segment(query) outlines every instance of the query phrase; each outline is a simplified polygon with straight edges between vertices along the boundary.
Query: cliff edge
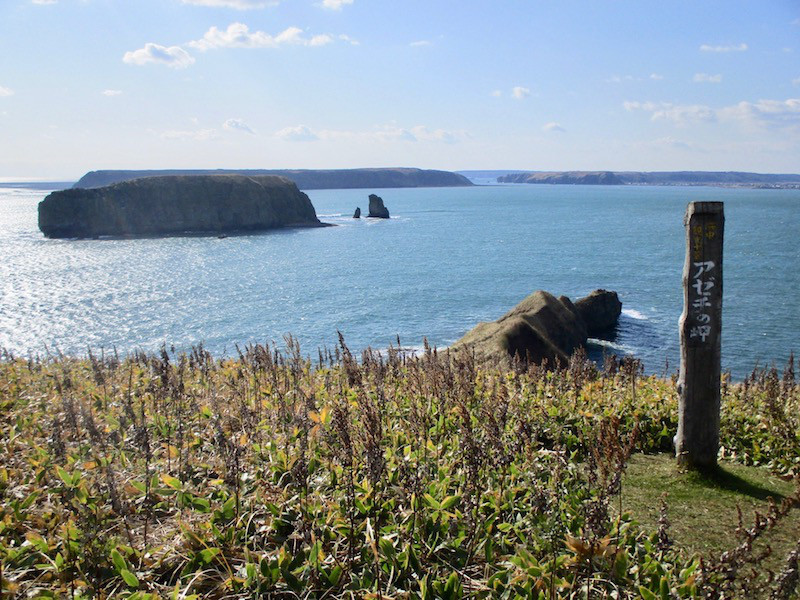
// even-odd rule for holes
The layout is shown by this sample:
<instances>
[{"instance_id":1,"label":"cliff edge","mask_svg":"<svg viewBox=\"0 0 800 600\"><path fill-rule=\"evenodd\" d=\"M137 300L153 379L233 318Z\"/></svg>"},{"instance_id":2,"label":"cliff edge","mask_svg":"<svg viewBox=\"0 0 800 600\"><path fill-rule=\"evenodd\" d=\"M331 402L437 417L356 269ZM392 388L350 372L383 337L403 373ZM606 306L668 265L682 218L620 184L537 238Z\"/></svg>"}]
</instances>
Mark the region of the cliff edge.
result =
<instances>
[{"instance_id":1,"label":"cliff edge","mask_svg":"<svg viewBox=\"0 0 800 600\"><path fill-rule=\"evenodd\" d=\"M39 227L47 238L81 238L105 236L167 235L178 233L252 231L291 226L321 226L310 199L286 178L272 176L206 175L202 176L161 176L129 181L92 189L69 189L51 193L38 205Z\"/></svg>"}]
</instances>

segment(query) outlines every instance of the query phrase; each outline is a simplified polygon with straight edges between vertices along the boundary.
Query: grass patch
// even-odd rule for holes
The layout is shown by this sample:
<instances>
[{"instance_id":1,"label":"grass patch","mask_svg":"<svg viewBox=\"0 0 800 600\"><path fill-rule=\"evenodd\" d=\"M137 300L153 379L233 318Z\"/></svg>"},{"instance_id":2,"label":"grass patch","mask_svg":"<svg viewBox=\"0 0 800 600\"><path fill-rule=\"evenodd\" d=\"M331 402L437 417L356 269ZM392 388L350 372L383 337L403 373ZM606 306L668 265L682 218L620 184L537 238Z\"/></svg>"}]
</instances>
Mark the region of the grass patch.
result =
<instances>
[{"instance_id":1,"label":"grass patch","mask_svg":"<svg viewBox=\"0 0 800 600\"><path fill-rule=\"evenodd\" d=\"M769 506L768 497L779 503L794 493L794 486L762 467L747 466L727 461L721 463L718 470L710 473L680 470L672 454L636 455L629 462L623 482L623 510L631 513L646 531L658 528L660 499L663 492L667 493L668 516L670 523L669 533L678 548L690 554L720 553L733 548L737 544L736 531L738 524L737 506L741 508L745 527L752 527L754 512L767 513ZM800 536L800 510L796 508L770 532L768 541L773 551L773 557L764 564L768 567L777 568L790 549L796 545Z\"/></svg>"},{"instance_id":2,"label":"grass patch","mask_svg":"<svg viewBox=\"0 0 800 600\"><path fill-rule=\"evenodd\" d=\"M552 373L538 367L499 369L429 350L417 358L366 351L357 361L345 345L311 362L289 338L287 353L260 346L246 347L236 359L216 360L199 346L188 355L174 354L21 360L0 352L0 597L123 598L132 600L246 598L418 598L427 600L593 598L791 598L797 568L783 568L798 524L798 510L770 513L779 526L761 520L752 537L781 549L770 564L785 576L772 579L758 553L742 547L736 535L736 504L741 504L749 527L753 508L767 513L769 495L800 501L792 486L768 474L800 475L800 391L790 367L781 379L775 370L760 372L739 385L723 381L720 441L727 461L715 475L676 472L668 452L678 420L675 380L644 376L636 360L609 361L604 371L577 356L568 367ZM657 526L659 496L669 491L672 547ZM622 504L636 519L614 516L623 473Z\"/></svg>"}]
</instances>

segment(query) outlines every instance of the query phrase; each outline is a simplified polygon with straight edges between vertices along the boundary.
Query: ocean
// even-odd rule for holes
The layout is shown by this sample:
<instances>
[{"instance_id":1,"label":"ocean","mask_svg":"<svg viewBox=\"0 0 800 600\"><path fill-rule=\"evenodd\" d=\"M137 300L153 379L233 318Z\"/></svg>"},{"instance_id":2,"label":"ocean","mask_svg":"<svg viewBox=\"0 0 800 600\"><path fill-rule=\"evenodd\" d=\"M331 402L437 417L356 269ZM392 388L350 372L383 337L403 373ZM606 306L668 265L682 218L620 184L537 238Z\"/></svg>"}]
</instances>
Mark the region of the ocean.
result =
<instances>
[{"instance_id":1,"label":"ocean","mask_svg":"<svg viewBox=\"0 0 800 600\"><path fill-rule=\"evenodd\" d=\"M308 192L320 219L337 227L272 231L245 235L114 240L47 240L37 229L37 206L48 190L17 187L0 187L0 347L20 356L62 353L157 351L163 344L183 351L200 342L216 356L236 356L236 347L257 342L283 346L286 333L296 337L304 354L316 357L318 348L334 348L340 331L352 351L398 345L419 349L426 337L431 346L445 348L480 321L495 320L530 293L540 289L577 299L600 287L617 291L624 305L616 340L592 345L593 357L605 351L640 357L648 373L674 373L679 365L678 319L682 309L681 277L686 236L682 221L688 201L724 201L726 214L722 351L723 368L740 380L756 366L784 366L791 350L800 350L800 191L687 187L495 185L462 188L324 190ZM366 213L368 193L380 194L391 213L391 220L352 219L356 206Z\"/></svg>"}]
</instances>

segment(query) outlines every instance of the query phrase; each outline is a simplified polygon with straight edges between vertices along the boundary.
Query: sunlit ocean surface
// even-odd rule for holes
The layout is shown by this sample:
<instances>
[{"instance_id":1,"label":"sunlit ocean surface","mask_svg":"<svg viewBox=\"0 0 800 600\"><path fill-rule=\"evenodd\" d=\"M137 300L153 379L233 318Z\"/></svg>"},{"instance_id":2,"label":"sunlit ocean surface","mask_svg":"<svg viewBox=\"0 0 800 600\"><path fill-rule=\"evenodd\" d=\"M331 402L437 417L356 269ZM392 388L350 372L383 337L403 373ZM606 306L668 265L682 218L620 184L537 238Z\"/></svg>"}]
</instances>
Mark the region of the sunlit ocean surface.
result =
<instances>
[{"instance_id":1,"label":"sunlit ocean surface","mask_svg":"<svg viewBox=\"0 0 800 600\"><path fill-rule=\"evenodd\" d=\"M318 347L334 348L340 330L352 350L401 344L411 347L449 345L479 321L496 319L534 290L542 289L576 299L599 287L618 291L624 306L618 336L606 349L641 357L648 372L673 373L679 365L678 320L682 308L681 275L684 251L683 213L691 199L726 202L723 331L723 367L740 379L756 365L784 365L791 351L800 348L800 191L670 187L522 186L309 191L320 219L337 227L275 231L252 235L120 240L46 240L38 230L36 208L48 191L0 187L0 345L18 355L55 353L86 354L87 350L156 351L164 344L183 350L201 342L216 355L236 355L236 344L282 342L288 332L298 339L305 354L316 356ZM393 217L389 220L351 219L357 205L366 213L368 193L381 194Z\"/></svg>"}]
</instances>

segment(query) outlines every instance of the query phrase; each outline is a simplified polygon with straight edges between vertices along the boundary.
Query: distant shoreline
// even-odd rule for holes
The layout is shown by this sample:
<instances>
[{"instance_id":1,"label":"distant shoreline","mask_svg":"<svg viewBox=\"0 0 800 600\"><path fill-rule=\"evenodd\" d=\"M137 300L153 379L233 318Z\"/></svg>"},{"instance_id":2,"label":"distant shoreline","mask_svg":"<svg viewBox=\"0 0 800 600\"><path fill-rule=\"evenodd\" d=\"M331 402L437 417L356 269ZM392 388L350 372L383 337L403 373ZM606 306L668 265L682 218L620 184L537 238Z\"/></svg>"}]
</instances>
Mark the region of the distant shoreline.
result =
<instances>
[{"instance_id":1,"label":"distant shoreline","mask_svg":"<svg viewBox=\"0 0 800 600\"><path fill-rule=\"evenodd\" d=\"M675 171L653 172L625 171L458 171L475 183L479 180L487 184L545 184L568 185L630 185L653 186L708 186L734 188L763 189L800 189L800 174L768 174L732 171Z\"/></svg>"},{"instance_id":2,"label":"distant shoreline","mask_svg":"<svg viewBox=\"0 0 800 600\"><path fill-rule=\"evenodd\" d=\"M382 169L350 169L332 170L318 169L270 171L274 174L290 175L301 190L334 189L368 189L384 187L447 187L467 185L514 185L518 184L585 185L665 187L717 187L724 188L800 190L800 174L778 174L732 171L534 171L512 170L478 170L440 171L386 168ZM82 187L81 180L92 179L115 181L160 174L197 173L202 171L174 170L170 171L101 171L88 174L79 180L29 181L0 181L0 189L12 188L38 190L49 190ZM238 172L231 170L217 170L219 174ZM244 170L243 174L254 174L261 171Z\"/></svg>"}]
</instances>

